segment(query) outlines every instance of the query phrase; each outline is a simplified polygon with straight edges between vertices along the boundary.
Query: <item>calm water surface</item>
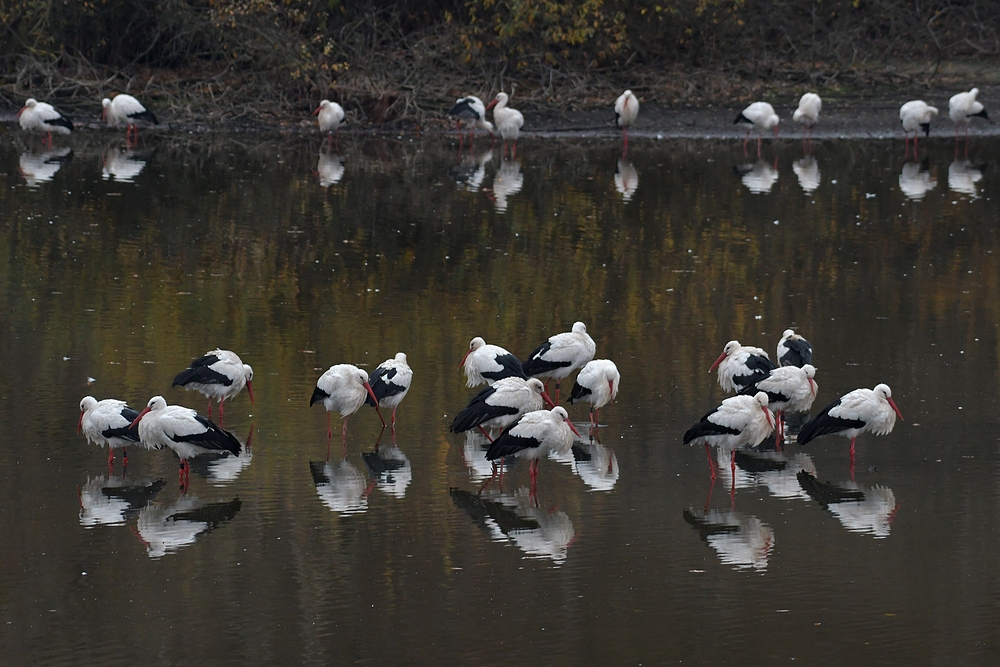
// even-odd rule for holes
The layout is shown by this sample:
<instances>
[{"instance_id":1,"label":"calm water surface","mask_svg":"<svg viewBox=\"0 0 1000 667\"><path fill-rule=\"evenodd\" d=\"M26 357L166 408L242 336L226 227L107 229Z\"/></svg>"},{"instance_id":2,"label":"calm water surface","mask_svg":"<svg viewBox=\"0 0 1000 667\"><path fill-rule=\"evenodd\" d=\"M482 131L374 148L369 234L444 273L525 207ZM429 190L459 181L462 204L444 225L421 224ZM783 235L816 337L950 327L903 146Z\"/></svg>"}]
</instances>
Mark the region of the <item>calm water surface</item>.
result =
<instances>
[{"instance_id":1,"label":"calm water surface","mask_svg":"<svg viewBox=\"0 0 1000 667\"><path fill-rule=\"evenodd\" d=\"M921 162L904 162L900 142L821 141L807 159L795 141L765 146L764 161L745 160L739 142L635 141L627 162L616 143L525 141L517 161L501 162L499 152L457 156L453 143L405 138L342 140L338 156L319 155L319 139L147 137L144 149L126 155L117 134L75 138L50 151L11 132L0 136L0 351L0 479L0 637L6 665L424 664L656 665L661 664L994 664L1000 648L1000 455L997 424L1000 300L997 140L973 142L969 160L956 159L949 139L922 142ZM488 471L480 439L450 434L446 425L472 394L456 366L476 334L522 355L577 319L586 322L602 356L615 360L624 376L618 402L603 410L599 438L579 445L572 459L542 461L537 503L529 499L527 466L515 464L499 487L475 494ZM730 338L771 350L790 325L814 342L820 407L850 389L887 382L905 418L888 437L861 436L853 482L841 437L740 457L733 496L728 465L713 490L704 451L680 444L686 428L725 396L707 369ZM139 407L153 394L204 411L204 399L169 385L191 359L218 345L235 350L255 369L256 406L243 394L228 405L226 424L247 446L250 457L195 462L190 491L181 495L172 454L134 450L126 476L75 432L81 396L120 397ZM324 411L307 406L317 376L333 363L372 367L399 351L407 352L415 378L392 441L367 407L351 419L346 457L336 441L328 461Z\"/></svg>"}]
</instances>

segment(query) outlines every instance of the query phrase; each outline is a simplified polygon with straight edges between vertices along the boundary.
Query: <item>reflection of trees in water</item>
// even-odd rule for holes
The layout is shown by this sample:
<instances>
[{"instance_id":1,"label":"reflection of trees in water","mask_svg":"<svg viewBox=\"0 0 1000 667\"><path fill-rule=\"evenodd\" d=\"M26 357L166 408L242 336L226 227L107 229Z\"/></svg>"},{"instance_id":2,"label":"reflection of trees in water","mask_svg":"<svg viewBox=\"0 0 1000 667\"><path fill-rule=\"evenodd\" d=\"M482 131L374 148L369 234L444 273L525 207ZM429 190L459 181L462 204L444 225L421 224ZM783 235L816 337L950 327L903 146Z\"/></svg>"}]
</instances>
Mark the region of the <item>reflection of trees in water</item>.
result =
<instances>
[{"instance_id":1,"label":"reflection of trees in water","mask_svg":"<svg viewBox=\"0 0 1000 667\"><path fill-rule=\"evenodd\" d=\"M320 188L313 173L316 159L307 142L243 144L199 137L197 142L162 145L157 153L156 174L144 172L142 187L122 188L105 197L104 184L73 196L72 218L60 199L44 199L27 208L15 190L0 190L0 206L15 213L2 219L6 252L0 254L0 270L23 277L24 285L59 286L61 297L35 300L31 289L9 296L11 319L47 323L51 334L36 341L14 340L12 352L28 361L59 357L68 331L89 330L91 352L126 365L107 369L131 386L147 386L145 360L186 359L192 353L180 324L222 332L237 341L315 340L317 330L346 358L363 359L370 345L356 334L359 321L374 322L387 349L403 349L424 359L452 359L473 333L488 333L522 355L539 336L579 318L591 324L609 357L641 341L671 360L671 376L697 378L672 390L692 402L709 384L704 372L704 340L724 341L755 326L754 316L786 324L791 294L805 313L814 313L821 294L828 309L843 310L862 293L880 317L896 319L907 300L892 297L903 288L904 267L934 267L905 278L906 292L921 294L919 319L939 319L946 313L974 308L975 284L1000 283L1000 268L985 251L991 244L959 243L947 225L958 212L932 196L900 218L898 184L886 171L882 150L847 141L822 158L830 187L818 188L805 208L799 188L776 189L766 198L754 197L728 174L730 147L687 141L663 142L664 151L630 155L645 183L627 207L608 184L618 168L618 155L603 156L574 143L535 142L523 159L524 185L502 217L485 195L476 197L452 187L448 174L455 161L451 146L427 143L420 152L400 142L379 139L344 146L344 161L358 177L344 178L336 190ZM61 178L100 180L99 151L83 139ZM281 375L303 366L297 351L271 351L268 365ZM639 387L650 382L655 369L639 363L629 371ZM991 319L1000 323L1000 301L984 305ZM885 276L885 288L868 293L872 275ZM697 322L699 336L673 335ZM60 225L38 224L36 215L49 219L61 214ZM81 304L71 317L62 316L66 303ZM779 171L789 169L791 154L779 158ZM428 415L452 409L443 404L425 410ZM400 314L418 314L399 327Z\"/></svg>"}]
</instances>

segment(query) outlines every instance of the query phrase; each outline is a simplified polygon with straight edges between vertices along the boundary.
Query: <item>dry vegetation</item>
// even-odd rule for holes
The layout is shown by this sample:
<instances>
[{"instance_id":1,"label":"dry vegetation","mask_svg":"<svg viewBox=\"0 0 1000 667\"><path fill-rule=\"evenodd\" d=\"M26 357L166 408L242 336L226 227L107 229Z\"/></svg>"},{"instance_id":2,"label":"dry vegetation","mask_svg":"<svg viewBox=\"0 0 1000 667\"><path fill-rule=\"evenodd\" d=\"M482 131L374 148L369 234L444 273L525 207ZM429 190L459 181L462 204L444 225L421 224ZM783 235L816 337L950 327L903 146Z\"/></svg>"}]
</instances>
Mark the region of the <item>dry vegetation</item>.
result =
<instances>
[{"instance_id":1,"label":"dry vegetation","mask_svg":"<svg viewBox=\"0 0 1000 667\"><path fill-rule=\"evenodd\" d=\"M520 104L589 105L628 85L649 101L665 103L742 100L765 91L806 84L825 90L852 91L876 84L901 84L932 81L942 60L996 63L1000 50L1000 4L994 0L559 0L399 0L395 3L345 0L0 0L0 105L17 106L27 95L49 100L71 110L94 107L96 98L115 92L141 94L167 115L258 122L309 109L322 97L339 100L356 118L378 123L398 118L421 120L461 93L515 88Z\"/></svg>"}]
</instances>

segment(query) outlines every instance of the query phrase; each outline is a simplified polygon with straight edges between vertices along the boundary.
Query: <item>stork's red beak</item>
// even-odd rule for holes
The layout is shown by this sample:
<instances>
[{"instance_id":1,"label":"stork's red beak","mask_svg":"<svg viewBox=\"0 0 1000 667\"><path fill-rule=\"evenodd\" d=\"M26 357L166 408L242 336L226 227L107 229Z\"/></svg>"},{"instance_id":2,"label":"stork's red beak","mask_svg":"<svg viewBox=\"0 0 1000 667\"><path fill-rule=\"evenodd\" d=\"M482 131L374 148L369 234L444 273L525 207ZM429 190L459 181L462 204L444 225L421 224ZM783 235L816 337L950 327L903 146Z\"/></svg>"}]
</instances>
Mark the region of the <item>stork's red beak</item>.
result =
<instances>
[{"instance_id":1,"label":"stork's red beak","mask_svg":"<svg viewBox=\"0 0 1000 667\"><path fill-rule=\"evenodd\" d=\"M817 392L817 390L815 381L811 378L807 378L808 380L811 392L811 394L815 399Z\"/></svg>"},{"instance_id":2,"label":"stork's red beak","mask_svg":"<svg viewBox=\"0 0 1000 667\"><path fill-rule=\"evenodd\" d=\"M368 382L364 382L364 386L367 392L374 402L376 411L384 426L385 421L381 414L379 407L379 402L372 389Z\"/></svg>"},{"instance_id":3,"label":"stork's red beak","mask_svg":"<svg viewBox=\"0 0 1000 667\"><path fill-rule=\"evenodd\" d=\"M85 414L85 411L81 411L76 432L78 434L81 432L82 428L82 421Z\"/></svg>"},{"instance_id":4,"label":"stork's red beak","mask_svg":"<svg viewBox=\"0 0 1000 667\"><path fill-rule=\"evenodd\" d=\"M568 418L564 420L574 434L578 437L582 437L571 421Z\"/></svg>"},{"instance_id":5,"label":"stork's red beak","mask_svg":"<svg viewBox=\"0 0 1000 667\"><path fill-rule=\"evenodd\" d=\"M498 101L495 97L485 108L486 110L490 110L492 108L497 104Z\"/></svg>"},{"instance_id":6,"label":"stork's red beak","mask_svg":"<svg viewBox=\"0 0 1000 667\"><path fill-rule=\"evenodd\" d=\"M318 115L322 108L322 106L320 106L314 112L313 111L311 115L314 116Z\"/></svg>"},{"instance_id":7,"label":"stork's red beak","mask_svg":"<svg viewBox=\"0 0 1000 667\"><path fill-rule=\"evenodd\" d=\"M765 415L769 425L773 431L775 428L775 423L774 418L771 412L767 406L762 406L762 409Z\"/></svg>"},{"instance_id":8,"label":"stork's red beak","mask_svg":"<svg viewBox=\"0 0 1000 667\"><path fill-rule=\"evenodd\" d=\"M608 381L609 385L609 396L613 398L614 396L614 383L613 379Z\"/></svg>"},{"instance_id":9,"label":"stork's red beak","mask_svg":"<svg viewBox=\"0 0 1000 667\"><path fill-rule=\"evenodd\" d=\"M22 113L29 107L25 106L24 106L17 112L16 117L18 117L19 118Z\"/></svg>"},{"instance_id":10,"label":"stork's red beak","mask_svg":"<svg viewBox=\"0 0 1000 667\"><path fill-rule=\"evenodd\" d=\"M129 428L135 427L141 420L145 415L151 411L151 408L148 406L142 410L136 418L129 426Z\"/></svg>"},{"instance_id":11,"label":"stork's red beak","mask_svg":"<svg viewBox=\"0 0 1000 667\"><path fill-rule=\"evenodd\" d=\"M727 356L725 350L716 360L712 365L709 370L710 373L717 368L717 367Z\"/></svg>"},{"instance_id":12,"label":"stork's red beak","mask_svg":"<svg viewBox=\"0 0 1000 667\"><path fill-rule=\"evenodd\" d=\"M252 388L252 381L247 381L246 385L250 400L251 400L251 404L254 405L254 396Z\"/></svg>"},{"instance_id":13,"label":"stork's red beak","mask_svg":"<svg viewBox=\"0 0 1000 667\"><path fill-rule=\"evenodd\" d=\"M551 409L556 406L547 393L544 389L541 393L541 397L542 397L546 405Z\"/></svg>"},{"instance_id":14,"label":"stork's red beak","mask_svg":"<svg viewBox=\"0 0 1000 667\"><path fill-rule=\"evenodd\" d=\"M891 397L887 397L888 402L897 415L901 421L905 421L901 413Z\"/></svg>"},{"instance_id":15,"label":"stork's red beak","mask_svg":"<svg viewBox=\"0 0 1000 667\"><path fill-rule=\"evenodd\" d=\"M463 357L458 367L460 369L463 367L468 357L472 352L472 348L470 348Z\"/></svg>"},{"instance_id":16,"label":"stork's red beak","mask_svg":"<svg viewBox=\"0 0 1000 667\"><path fill-rule=\"evenodd\" d=\"M107 109L105 106L102 111L102 115L101 120L104 121L106 120L107 113Z\"/></svg>"}]
</instances>

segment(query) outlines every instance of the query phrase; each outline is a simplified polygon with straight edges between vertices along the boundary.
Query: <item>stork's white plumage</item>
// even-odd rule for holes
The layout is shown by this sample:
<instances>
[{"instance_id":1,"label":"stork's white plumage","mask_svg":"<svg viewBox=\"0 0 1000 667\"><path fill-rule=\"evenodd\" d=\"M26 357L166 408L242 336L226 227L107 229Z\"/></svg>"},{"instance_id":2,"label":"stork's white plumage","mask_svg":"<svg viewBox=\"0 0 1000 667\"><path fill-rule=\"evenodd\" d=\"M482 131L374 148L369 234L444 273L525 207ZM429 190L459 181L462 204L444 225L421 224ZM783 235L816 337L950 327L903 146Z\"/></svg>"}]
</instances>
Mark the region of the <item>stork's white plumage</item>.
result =
<instances>
[{"instance_id":1,"label":"stork's white plumage","mask_svg":"<svg viewBox=\"0 0 1000 667\"><path fill-rule=\"evenodd\" d=\"M870 432L876 435L885 435L892 431L897 417L904 419L892 398L890 387L885 384L878 384L872 389L862 388L851 391L827 406L814 418L804 425L798 436L798 442L803 445L818 437L825 435L838 435L851 438L850 457L853 465L855 453L855 440L861 433Z\"/></svg>"},{"instance_id":2,"label":"stork's white plumage","mask_svg":"<svg viewBox=\"0 0 1000 667\"><path fill-rule=\"evenodd\" d=\"M899 117L904 133L904 139L908 156L909 134L913 133L915 155L917 149L919 132L924 130L925 136L929 136L931 120L938 114L938 109L921 100L913 100L902 105L899 112Z\"/></svg>"},{"instance_id":3,"label":"stork's white plumage","mask_svg":"<svg viewBox=\"0 0 1000 667\"><path fill-rule=\"evenodd\" d=\"M487 437L486 428L506 428L513 424L524 414L542 409L545 402L552 403L545 391L543 383L535 377L527 380L517 377L508 377L500 380L478 393L461 412L457 414L449 428L451 432L460 433L478 427Z\"/></svg>"},{"instance_id":4,"label":"stork's white plumage","mask_svg":"<svg viewBox=\"0 0 1000 667\"><path fill-rule=\"evenodd\" d=\"M365 403L373 407L384 407L392 409L390 424L393 430L396 417L396 409L408 392L412 381L412 371L407 362L406 353L399 352L391 359L385 361L379 365L371 376L370 381L372 395L366 397Z\"/></svg>"},{"instance_id":5,"label":"stork's white plumage","mask_svg":"<svg viewBox=\"0 0 1000 667\"><path fill-rule=\"evenodd\" d=\"M764 350L751 346L742 347L738 341L733 340L727 343L722 353L710 367L709 373L718 368L718 382L725 392L738 392L765 378L775 367Z\"/></svg>"},{"instance_id":6,"label":"stork's white plumage","mask_svg":"<svg viewBox=\"0 0 1000 667\"><path fill-rule=\"evenodd\" d=\"M716 477L715 467L710 450L712 445L734 451L738 448L757 445L773 431L775 425L773 416L768 407L768 395L762 391L753 396L740 395L724 399L720 405L705 415L684 434L683 440L684 444L704 444L710 465L712 480ZM735 457L734 453L732 467L735 475Z\"/></svg>"},{"instance_id":7,"label":"stork's white plumage","mask_svg":"<svg viewBox=\"0 0 1000 667\"><path fill-rule=\"evenodd\" d=\"M547 341L538 346L521 364L526 376L556 380L556 403L559 404L560 381L593 359L596 352L596 344L587 332L586 324L578 321L574 323L571 331L550 336Z\"/></svg>"},{"instance_id":8,"label":"stork's white plumage","mask_svg":"<svg viewBox=\"0 0 1000 667\"><path fill-rule=\"evenodd\" d=\"M384 426L385 422L381 415L377 400L369 383L369 376L367 372L351 364L338 364L331 367L319 377L310 401L310 406L321 401L327 413L328 437L333 437L330 422L330 411L339 411L343 419L342 438L346 444L347 423L348 417L356 412L366 402L366 398L371 397L376 403L375 408Z\"/></svg>"},{"instance_id":9,"label":"stork's white plumage","mask_svg":"<svg viewBox=\"0 0 1000 667\"><path fill-rule=\"evenodd\" d=\"M538 460L550 452L563 456L570 451L575 436L580 435L568 418L568 414L564 408L557 406L549 410L539 410L526 413L515 423L494 440L486 454L486 458L494 462L506 456L514 456L532 461L529 468L533 495L537 476Z\"/></svg>"},{"instance_id":10,"label":"stork's white plumage","mask_svg":"<svg viewBox=\"0 0 1000 667\"><path fill-rule=\"evenodd\" d=\"M524 122L523 115L517 110L507 106L509 99L506 93L500 91L485 109L493 109L493 116L497 129L504 141L502 153L506 150L506 145L509 140L513 142L511 158L516 157L516 145L520 130Z\"/></svg>"},{"instance_id":11,"label":"stork's white plumage","mask_svg":"<svg viewBox=\"0 0 1000 667\"><path fill-rule=\"evenodd\" d=\"M132 421L132 426L138 425L139 440L149 448L167 447L174 451L180 459L180 470L181 484L185 488L188 482L190 469L188 459L204 453L225 451L238 456L241 451L241 444L233 435L191 409L175 405L168 405L162 396L155 396L149 400L146 408Z\"/></svg>"},{"instance_id":12,"label":"stork's white plumage","mask_svg":"<svg viewBox=\"0 0 1000 667\"><path fill-rule=\"evenodd\" d=\"M801 367L812 362L813 347L810 342L800 335L795 333L793 329L786 329L778 343L776 350L776 358L779 366L794 366Z\"/></svg>"},{"instance_id":13,"label":"stork's white plumage","mask_svg":"<svg viewBox=\"0 0 1000 667\"><path fill-rule=\"evenodd\" d=\"M620 379L620 374L616 366L612 361L605 359L596 359L587 363L579 373L569 398L571 404L579 400L586 400L591 404L590 413L591 425L597 425L599 418L599 410L616 398L619 389Z\"/></svg>"},{"instance_id":14,"label":"stork's white plumage","mask_svg":"<svg viewBox=\"0 0 1000 667\"><path fill-rule=\"evenodd\" d=\"M54 133L69 135L74 128L70 119L64 116L51 105L43 102L37 102L34 98L29 98L17 115L19 119L19 123L23 131L34 131L46 133L49 145L51 145L52 135Z\"/></svg>"},{"instance_id":15,"label":"stork's white plumage","mask_svg":"<svg viewBox=\"0 0 1000 667\"><path fill-rule=\"evenodd\" d=\"M978 88L974 88L970 91L959 93L951 97L949 101L949 117L955 125L956 139L960 127L964 127L967 138L970 121L974 118L979 117L989 120L988 114L983 104L976 99L979 92Z\"/></svg>"},{"instance_id":16,"label":"stork's white plumage","mask_svg":"<svg viewBox=\"0 0 1000 667\"><path fill-rule=\"evenodd\" d=\"M768 102L755 102L744 109L734 120L734 124L741 123L747 123L749 128L743 144L745 154L751 132L756 131L758 135L758 158L761 152L761 139L762 133L768 130L773 130L776 139L778 135L778 127L780 120L773 107Z\"/></svg>"},{"instance_id":17,"label":"stork's white plumage","mask_svg":"<svg viewBox=\"0 0 1000 667\"><path fill-rule=\"evenodd\" d=\"M809 137L811 138L812 131L814 126L818 121L822 105L822 101L819 95L810 92L803 95L800 99L798 107L793 114L793 122L800 123L807 131Z\"/></svg>"},{"instance_id":18,"label":"stork's white plumage","mask_svg":"<svg viewBox=\"0 0 1000 667\"><path fill-rule=\"evenodd\" d=\"M329 134L335 133L345 121L345 112L343 108L340 104L323 99L312 115L317 116L318 125L321 132Z\"/></svg>"},{"instance_id":19,"label":"stork's white plumage","mask_svg":"<svg viewBox=\"0 0 1000 667\"><path fill-rule=\"evenodd\" d=\"M459 365L459 369L464 367L467 378L467 387L473 387L484 383L490 385L499 380L508 377L518 377L526 379L521 363L515 356L502 347L485 343L484 338L476 337L470 341L469 348Z\"/></svg>"},{"instance_id":20,"label":"stork's white plumage","mask_svg":"<svg viewBox=\"0 0 1000 667\"><path fill-rule=\"evenodd\" d=\"M113 465L114 449L122 449L123 465L128 465L127 447L141 442L137 428L132 428L132 423L140 413L130 407L123 401L115 399L105 399L98 402L93 396L86 396L81 400L80 407L81 412L77 432L84 434L88 442L104 447L108 447L108 461L109 467Z\"/></svg>"},{"instance_id":21,"label":"stork's white plumage","mask_svg":"<svg viewBox=\"0 0 1000 667\"><path fill-rule=\"evenodd\" d=\"M101 120L106 120L109 126L118 126L124 123L127 127L127 143L134 146L137 135L136 121L144 120L157 125L158 121L153 113L134 97L127 94L118 94L112 99L106 98L102 100L103 111Z\"/></svg>"},{"instance_id":22,"label":"stork's white plumage","mask_svg":"<svg viewBox=\"0 0 1000 667\"><path fill-rule=\"evenodd\" d=\"M618 126L622 129L624 144L623 154L627 153L628 145L628 127L632 125L636 119L639 111L639 101L631 90L626 90L622 95L617 98L614 107Z\"/></svg>"},{"instance_id":23,"label":"stork's white plumage","mask_svg":"<svg viewBox=\"0 0 1000 667\"><path fill-rule=\"evenodd\" d=\"M814 379L816 370L810 363L800 367L794 366L783 366L772 370L768 376L743 392L747 394L761 390L767 394L769 401L769 407L776 415L776 442L782 442L784 435L783 414L787 412L797 413L808 412L816 398L818 387Z\"/></svg>"},{"instance_id":24,"label":"stork's white plumage","mask_svg":"<svg viewBox=\"0 0 1000 667\"><path fill-rule=\"evenodd\" d=\"M493 124L486 120L486 107L479 97L470 95L457 100L446 115L456 118L459 133L463 125L469 128L470 143L477 129L483 129L493 136L494 132Z\"/></svg>"},{"instance_id":25,"label":"stork's white plumage","mask_svg":"<svg viewBox=\"0 0 1000 667\"><path fill-rule=\"evenodd\" d=\"M181 386L188 390L195 390L208 398L207 415L210 419L212 412L212 399L217 400L219 404L219 417L221 423L224 413L223 402L232 399L246 387L252 406L254 402L252 386L253 371L251 367L243 362L237 354L231 351L217 348L192 361L189 367L175 376L172 386Z\"/></svg>"}]
</instances>

